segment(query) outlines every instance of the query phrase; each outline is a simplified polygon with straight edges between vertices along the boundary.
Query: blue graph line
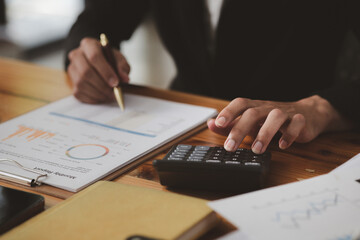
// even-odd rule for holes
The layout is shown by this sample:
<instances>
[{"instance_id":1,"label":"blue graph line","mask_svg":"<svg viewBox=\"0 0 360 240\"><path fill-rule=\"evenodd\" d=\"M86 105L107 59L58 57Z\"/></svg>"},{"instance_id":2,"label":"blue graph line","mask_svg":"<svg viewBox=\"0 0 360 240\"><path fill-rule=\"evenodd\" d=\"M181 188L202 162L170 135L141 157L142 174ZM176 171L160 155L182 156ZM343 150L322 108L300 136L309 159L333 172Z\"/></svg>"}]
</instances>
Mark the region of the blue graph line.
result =
<instances>
[{"instance_id":1,"label":"blue graph line","mask_svg":"<svg viewBox=\"0 0 360 240\"><path fill-rule=\"evenodd\" d=\"M274 221L279 222L285 221L290 223L287 224L283 224L282 226L288 228L299 228L300 226L300 222L305 220L309 220L315 215L319 215L326 211L329 207L333 207L337 205L339 200L339 195L335 192L332 198L323 199L322 201L316 202L310 202L307 208L302 210L295 209L297 210L276 212Z\"/></svg>"},{"instance_id":2,"label":"blue graph line","mask_svg":"<svg viewBox=\"0 0 360 240\"><path fill-rule=\"evenodd\" d=\"M135 131L133 131L108 125L81 118L70 116L64 114L53 112L51 112L48 114L56 116L70 119L84 122L95 125L103 127L108 128L119 131L126 132L132 134L134 134L152 138L156 137L156 135L143 133Z\"/></svg>"},{"instance_id":3,"label":"blue graph line","mask_svg":"<svg viewBox=\"0 0 360 240\"><path fill-rule=\"evenodd\" d=\"M334 238L335 239L330 239L333 240L354 240L354 237L356 237L356 236L352 236L352 234L346 234L346 235Z\"/></svg>"},{"instance_id":4,"label":"blue graph line","mask_svg":"<svg viewBox=\"0 0 360 240\"><path fill-rule=\"evenodd\" d=\"M321 195L325 193L328 193L335 192L339 189L336 188L332 189L325 188L324 190L316 192L310 192L306 194L297 195L290 197L283 198L277 201L270 201L264 204L260 205L255 205L251 207L254 209L261 209L266 208L277 205L281 205L285 203L286 202L296 201L300 199L300 198L302 199L310 197L314 197L316 195Z\"/></svg>"}]
</instances>

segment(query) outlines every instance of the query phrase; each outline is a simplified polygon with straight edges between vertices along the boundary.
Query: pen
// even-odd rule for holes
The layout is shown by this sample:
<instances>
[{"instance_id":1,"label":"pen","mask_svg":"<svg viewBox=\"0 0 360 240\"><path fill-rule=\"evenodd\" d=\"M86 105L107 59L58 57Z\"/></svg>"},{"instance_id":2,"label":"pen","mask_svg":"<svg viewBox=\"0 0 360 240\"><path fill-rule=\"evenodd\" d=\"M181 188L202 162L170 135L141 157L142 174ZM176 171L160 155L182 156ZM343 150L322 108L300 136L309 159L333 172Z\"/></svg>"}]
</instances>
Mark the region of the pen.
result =
<instances>
[{"instance_id":1,"label":"pen","mask_svg":"<svg viewBox=\"0 0 360 240\"><path fill-rule=\"evenodd\" d=\"M114 56L111 47L105 34L103 33L101 34L100 35L100 41L103 51L104 55L106 59L113 69L117 75L120 81L120 77L117 70L115 57ZM118 85L119 86L114 87L113 89L116 100L118 104L122 111L125 109L123 97L121 86L121 80Z\"/></svg>"}]
</instances>

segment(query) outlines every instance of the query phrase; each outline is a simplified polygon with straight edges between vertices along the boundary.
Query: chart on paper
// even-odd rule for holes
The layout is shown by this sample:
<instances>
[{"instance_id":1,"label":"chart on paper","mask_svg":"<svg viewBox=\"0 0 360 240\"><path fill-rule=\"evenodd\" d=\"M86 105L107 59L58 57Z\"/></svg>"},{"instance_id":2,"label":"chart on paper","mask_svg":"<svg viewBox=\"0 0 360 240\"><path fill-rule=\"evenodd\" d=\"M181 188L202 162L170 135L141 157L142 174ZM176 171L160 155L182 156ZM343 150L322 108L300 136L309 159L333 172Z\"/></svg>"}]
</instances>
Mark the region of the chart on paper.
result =
<instances>
[{"instance_id":1,"label":"chart on paper","mask_svg":"<svg viewBox=\"0 0 360 240\"><path fill-rule=\"evenodd\" d=\"M124 150L131 146L131 143L123 140L100 137L93 134L81 133L75 138L58 130L49 130L37 129L33 127L29 127L24 125L18 125L16 129L0 141L0 143L4 148L0 152L6 153L11 156L21 156L19 151L11 151L9 152L5 151L6 147L19 148L20 146L25 149L31 147L32 150L36 150L38 155L43 153L49 155L49 157L54 156L58 157L62 160L92 160L99 159L109 154L109 149L108 145ZM115 157L120 156L121 152L112 151L110 156ZM17 147L13 144L15 141L18 146ZM102 163L98 162L96 163L99 165Z\"/></svg>"},{"instance_id":2,"label":"chart on paper","mask_svg":"<svg viewBox=\"0 0 360 240\"><path fill-rule=\"evenodd\" d=\"M0 125L0 157L17 161L26 167L30 167L38 171L48 174L45 183L72 191L76 191L133 161L183 133L205 122L216 113L215 109L206 108L135 95L125 94L126 109L123 113L116 104L107 104L93 105L80 103L73 97L66 98L4 123ZM1 163L1 169L19 175L24 175L16 166L8 163Z\"/></svg>"},{"instance_id":3,"label":"chart on paper","mask_svg":"<svg viewBox=\"0 0 360 240\"><path fill-rule=\"evenodd\" d=\"M171 128L175 128L185 120L178 114L169 115L169 109L163 109L160 105L156 112L154 110L154 106L148 106L147 102L133 101L137 99L132 99L128 105L125 111L121 113L116 104L92 106L90 109L87 105L74 105L70 108L61 108L49 113L51 115L56 117L75 121L91 125L134 134L150 137L155 137L164 133ZM152 108L152 112L148 110ZM114 111L115 109L119 111Z\"/></svg>"},{"instance_id":4,"label":"chart on paper","mask_svg":"<svg viewBox=\"0 0 360 240\"><path fill-rule=\"evenodd\" d=\"M317 192L310 192L303 195L301 194L293 196L293 198L286 198L282 199L278 202L269 202L261 206L254 205L252 209L271 212L272 217L271 218L274 223L278 224L279 227L283 229L297 229L306 228L308 224L314 224L317 218L322 221L325 218L336 217L340 208L352 209L355 211L359 211L360 207L360 199L351 199L348 195L348 198L338 193L338 189L327 189L327 188Z\"/></svg>"},{"instance_id":5,"label":"chart on paper","mask_svg":"<svg viewBox=\"0 0 360 240\"><path fill-rule=\"evenodd\" d=\"M81 144L79 145L73 146L68 149L67 148L66 155L69 157L73 159L82 160L91 160L100 158L108 154L109 152L109 148L105 146L98 144Z\"/></svg>"},{"instance_id":6,"label":"chart on paper","mask_svg":"<svg viewBox=\"0 0 360 240\"><path fill-rule=\"evenodd\" d=\"M2 139L2 141L5 141L14 137L23 137L27 141L29 142L38 138L44 139L48 139L53 137L56 135L53 133L49 132L32 128L24 126L25 125L19 125L17 130L13 133L6 137L7 138Z\"/></svg>"},{"instance_id":7,"label":"chart on paper","mask_svg":"<svg viewBox=\"0 0 360 240\"><path fill-rule=\"evenodd\" d=\"M215 210L233 223L253 239L268 239L269 237L275 239L321 239L328 240L353 239L360 234L360 227L358 223L360 222L360 184L355 181L342 182L335 177L330 175L319 177L304 181L268 189L223 200L216 201L210 204ZM262 231L258 231L258 226L263 226Z\"/></svg>"}]
</instances>

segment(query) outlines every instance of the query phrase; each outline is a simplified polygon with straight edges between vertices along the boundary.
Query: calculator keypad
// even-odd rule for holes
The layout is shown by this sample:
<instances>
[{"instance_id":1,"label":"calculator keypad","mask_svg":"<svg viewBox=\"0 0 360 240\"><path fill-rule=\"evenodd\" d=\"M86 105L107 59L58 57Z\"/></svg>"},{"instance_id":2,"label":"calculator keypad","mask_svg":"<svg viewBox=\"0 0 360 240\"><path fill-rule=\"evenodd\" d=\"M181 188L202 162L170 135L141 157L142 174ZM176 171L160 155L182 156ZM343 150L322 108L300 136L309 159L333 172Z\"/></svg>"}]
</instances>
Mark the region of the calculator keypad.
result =
<instances>
[{"instance_id":1,"label":"calculator keypad","mask_svg":"<svg viewBox=\"0 0 360 240\"><path fill-rule=\"evenodd\" d=\"M165 156L164 160L178 161L199 162L210 163L215 164L236 165L240 165L252 167L261 167L263 163L264 159L264 155L259 155L255 154L249 149L240 148L233 152L227 152L224 148L220 147L199 146L183 145L177 145L174 149Z\"/></svg>"},{"instance_id":2,"label":"calculator keypad","mask_svg":"<svg viewBox=\"0 0 360 240\"><path fill-rule=\"evenodd\" d=\"M165 186L175 188L182 188L206 190L214 190L220 192L227 192L227 191L239 193L247 192L259 189L263 186L269 167L271 157L271 153L267 151L259 155L255 154L249 149L240 148L233 152L228 152L222 147L197 146L187 145L175 145L171 149L162 160L154 160L153 164L159 176L160 183Z\"/></svg>"}]
</instances>

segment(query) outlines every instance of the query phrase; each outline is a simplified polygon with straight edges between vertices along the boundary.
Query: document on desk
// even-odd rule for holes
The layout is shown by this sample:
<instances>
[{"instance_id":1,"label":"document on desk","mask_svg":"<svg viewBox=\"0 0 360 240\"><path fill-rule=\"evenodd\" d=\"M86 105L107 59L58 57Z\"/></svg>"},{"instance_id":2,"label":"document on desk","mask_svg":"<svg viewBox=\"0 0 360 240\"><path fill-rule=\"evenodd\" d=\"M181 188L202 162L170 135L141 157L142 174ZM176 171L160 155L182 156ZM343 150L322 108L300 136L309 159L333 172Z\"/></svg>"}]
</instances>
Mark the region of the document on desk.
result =
<instances>
[{"instance_id":1,"label":"document on desk","mask_svg":"<svg viewBox=\"0 0 360 240\"><path fill-rule=\"evenodd\" d=\"M338 177L345 178L351 180L356 180L360 182L360 153L359 153L338 167L332 170L329 174L333 174L337 176Z\"/></svg>"},{"instance_id":2,"label":"document on desk","mask_svg":"<svg viewBox=\"0 0 360 240\"><path fill-rule=\"evenodd\" d=\"M314 178L250 193L215 201L209 203L210 207L235 225L246 237L246 239L288 239L299 240L307 239L330 240L358 239L360 232L360 183L356 181L351 180L331 174L327 174Z\"/></svg>"},{"instance_id":3,"label":"document on desk","mask_svg":"<svg viewBox=\"0 0 360 240\"><path fill-rule=\"evenodd\" d=\"M126 109L123 113L115 103L109 104L93 105L81 103L72 96L47 105L41 108L8 121L0 125L0 158L14 160L26 167L48 174L44 183L67 190L75 192L117 170L192 129L202 124L217 113L215 109L173 102L154 98L130 94L125 94ZM0 170L21 175L31 175L32 173L25 172L10 162L0 162Z\"/></svg>"}]
</instances>

